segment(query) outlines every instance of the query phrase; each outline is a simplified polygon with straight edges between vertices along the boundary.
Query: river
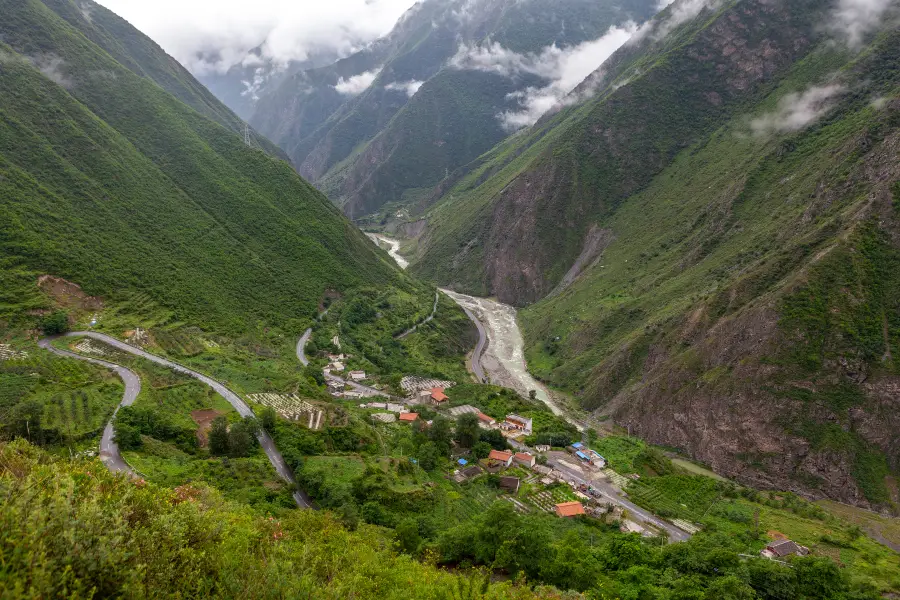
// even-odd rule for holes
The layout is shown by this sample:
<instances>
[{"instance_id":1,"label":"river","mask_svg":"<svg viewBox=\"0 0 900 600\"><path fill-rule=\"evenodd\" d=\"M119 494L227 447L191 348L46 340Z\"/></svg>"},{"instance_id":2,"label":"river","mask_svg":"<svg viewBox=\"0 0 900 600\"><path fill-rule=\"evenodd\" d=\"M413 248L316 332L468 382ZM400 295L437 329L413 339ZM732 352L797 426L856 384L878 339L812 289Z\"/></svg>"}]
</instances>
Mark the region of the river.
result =
<instances>
[{"instance_id":1,"label":"river","mask_svg":"<svg viewBox=\"0 0 900 600\"><path fill-rule=\"evenodd\" d=\"M524 355L524 341L517 319L517 310L513 307L490 299L471 296L444 289L440 290L451 298L482 326L487 339L486 348L479 357L480 349L484 344L480 343L473 360L473 365L480 364L486 378L493 384L513 389L524 396L528 396L531 391L535 391L538 399L542 402L556 415L564 418L581 431L586 429L585 425L576 419L570 417L555 400L549 390L529 373ZM391 246L390 255L395 259L400 267L405 269L409 263L397 254L401 242L382 235L368 234L371 238Z\"/></svg>"}]
</instances>

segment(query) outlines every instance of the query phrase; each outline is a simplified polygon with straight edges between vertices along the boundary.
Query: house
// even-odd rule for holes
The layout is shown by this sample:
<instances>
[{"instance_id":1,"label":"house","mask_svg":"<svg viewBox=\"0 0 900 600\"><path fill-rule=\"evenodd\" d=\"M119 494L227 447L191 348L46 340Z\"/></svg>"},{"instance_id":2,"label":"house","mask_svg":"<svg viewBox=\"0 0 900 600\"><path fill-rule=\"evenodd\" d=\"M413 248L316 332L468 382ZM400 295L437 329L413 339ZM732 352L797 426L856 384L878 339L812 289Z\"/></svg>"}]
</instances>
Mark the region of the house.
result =
<instances>
[{"instance_id":1,"label":"house","mask_svg":"<svg viewBox=\"0 0 900 600\"><path fill-rule=\"evenodd\" d=\"M419 403L423 403L431 401L431 390L424 390L417 393L416 397Z\"/></svg>"},{"instance_id":2,"label":"house","mask_svg":"<svg viewBox=\"0 0 900 600\"><path fill-rule=\"evenodd\" d=\"M366 379L366 373L363 371L350 371L350 378L354 381L362 381Z\"/></svg>"},{"instance_id":3,"label":"house","mask_svg":"<svg viewBox=\"0 0 900 600\"><path fill-rule=\"evenodd\" d=\"M333 371L339 372L343 372L345 369L345 367L343 363L336 361L329 365L329 369Z\"/></svg>"},{"instance_id":4,"label":"house","mask_svg":"<svg viewBox=\"0 0 900 600\"><path fill-rule=\"evenodd\" d=\"M562 518L569 518L586 514L583 506L580 502L576 502L568 502L557 504L555 508L556 515Z\"/></svg>"},{"instance_id":5,"label":"house","mask_svg":"<svg viewBox=\"0 0 900 600\"><path fill-rule=\"evenodd\" d=\"M554 470L550 467L536 464L531 467L533 471L541 475L546 476L550 476Z\"/></svg>"},{"instance_id":6,"label":"house","mask_svg":"<svg viewBox=\"0 0 900 600\"><path fill-rule=\"evenodd\" d=\"M602 469L606 468L607 464L607 460L601 455L595 451L588 449L587 454L592 465Z\"/></svg>"},{"instance_id":7,"label":"house","mask_svg":"<svg viewBox=\"0 0 900 600\"><path fill-rule=\"evenodd\" d=\"M809 548L802 546L788 539L772 541L760 552L761 556L771 559L784 558L792 555L805 556L810 552Z\"/></svg>"},{"instance_id":8,"label":"house","mask_svg":"<svg viewBox=\"0 0 900 600\"><path fill-rule=\"evenodd\" d=\"M583 451L585 448L584 444L580 442L576 442L572 444L566 449L572 454L575 454L580 451Z\"/></svg>"},{"instance_id":9,"label":"house","mask_svg":"<svg viewBox=\"0 0 900 600\"><path fill-rule=\"evenodd\" d=\"M530 436L533 430L532 426L533 422L532 419L513 414L508 414L504 424L505 428L513 430L522 431Z\"/></svg>"},{"instance_id":10,"label":"house","mask_svg":"<svg viewBox=\"0 0 900 600\"><path fill-rule=\"evenodd\" d=\"M533 467L536 463L536 458L532 455L528 453L521 452L517 452L514 456L514 461L518 464L529 468Z\"/></svg>"},{"instance_id":11,"label":"house","mask_svg":"<svg viewBox=\"0 0 900 600\"><path fill-rule=\"evenodd\" d=\"M347 392L343 392L343 397L347 398L348 399L360 399L364 396L361 392L349 391L345 391Z\"/></svg>"},{"instance_id":12,"label":"house","mask_svg":"<svg viewBox=\"0 0 900 600\"><path fill-rule=\"evenodd\" d=\"M488 457L489 460L497 463L501 463L507 467L511 465L513 460L513 454L509 452L495 450L491 450L491 451Z\"/></svg>"},{"instance_id":13,"label":"house","mask_svg":"<svg viewBox=\"0 0 900 600\"><path fill-rule=\"evenodd\" d=\"M483 473L483 471L478 465L470 465L454 473L454 480L458 483L462 483L467 480L477 477Z\"/></svg>"},{"instance_id":14,"label":"house","mask_svg":"<svg viewBox=\"0 0 900 600\"><path fill-rule=\"evenodd\" d=\"M550 451L552 446L548 445L536 445L535 448L537 452L541 453L545 453Z\"/></svg>"},{"instance_id":15,"label":"house","mask_svg":"<svg viewBox=\"0 0 900 600\"><path fill-rule=\"evenodd\" d=\"M496 426L496 420L491 417L480 412L476 412L479 420L479 426L485 429L491 429Z\"/></svg>"},{"instance_id":16,"label":"house","mask_svg":"<svg viewBox=\"0 0 900 600\"><path fill-rule=\"evenodd\" d=\"M500 489L507 491L513 494L518 493L520 486L520 479L516 477L501 477L499 485Z\"/></svg>"},{"instance_id":17,"label":"house","mask_svg":"<svg viewBox=\"0 0 900 600\"><path fill-rule=\"evenodd\" d=\"M417 420L419 416L417 413L403 413L399 415L399 420L402 422L406 422L411 423Z\"/></svg>"},{"instance_id":18,"label":"house","mask_svg":"<svg viewBox=\"0 0 900 600\"><path fill-rule=\"evenodd\" d=\"M590 462L590 459L588 455L580 450L579 450L575 452L575 456L584 462Z\"/></svg>"},{"instance_id":19,"label":"house","mask_svg":"<svg viewBox=\"0 0 900 600\"><path fill-rule=\"evenodd\" d=\"M436 404L440 404L449 400L448 396L444 392L444 388L432 388L430 396L431 400Z\"/></svg>"}]
</instances>

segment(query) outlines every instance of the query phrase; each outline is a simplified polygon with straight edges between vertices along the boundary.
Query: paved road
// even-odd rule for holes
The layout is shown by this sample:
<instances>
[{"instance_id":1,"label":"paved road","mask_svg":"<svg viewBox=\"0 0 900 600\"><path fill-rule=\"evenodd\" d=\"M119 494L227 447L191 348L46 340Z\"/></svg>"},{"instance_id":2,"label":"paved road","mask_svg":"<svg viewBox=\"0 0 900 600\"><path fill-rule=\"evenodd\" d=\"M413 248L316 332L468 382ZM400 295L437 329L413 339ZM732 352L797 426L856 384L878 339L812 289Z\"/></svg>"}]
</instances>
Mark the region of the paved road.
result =
<instances>
[{"instance_id":1,"label":"paved road","mask_svg":"<svg viewBox=\"0 0 900 600\"><path fill-rule=\"evenodd\" d=\"M89 337L103 342L120 350L145 359L187 375L196 379L209 386L230 403L242 417L254 416L253 412L238 395L219 382L207 376L176 363L132 346L108 335L92 332L74 332L66 335ZM277 449L272 439L266 431L262 430L258 436L259 442L279 476L290 484L297 485L292 472ZM312 508L311 501L305 493L298 490L292 495L300 508ZM93 360L76 355L74 356L86 360Z\"/></svg>"},{"instance_id":2,"label":"paved road","mask_svg":"<svg viewBox=\"0 0 900 600\"><path fill-rule=\"evenodd\" d=\"M395 337L395 339L402 339L413 333L421 326L430 322L435 318L438 307L439 299L439 292L436 292L434 302L433 309L432 313L421 322L415 325L408 330Z\"/></svg>"},{"instance_id":3,"label":"paved road","mask_svg":"<svg viewBox=\"0 0 900 600\"><path fill-rule=\"evenodd\" d=\"M309 328L304 332L303 336L299 339L297 344L296 351L298 359L303 366L309 366L309 361L305 354L305 348L311 336L312 332L312 328Z\"/></svg>"},{"instance_id":4,"label":"paved road","mask_svg":"<svg viewBox=\"0 0 900 600\"><path fill-rule=\"evenodd\" d=\"M626 509L631 514L666 531L672 541L685 541L690 539L691 535L634 504L621 496L621 492L614 486L600 478L587 480L583 478L584 473L579 469L573 469L562 462L563 459L569 459L565 462L577 460L568 455L561 458L558 453L549 453L548 458L548 464L565 475L570 480L578 484L590 486L599 491L605 499Z\"/></svg>"},{"instance_id":5,"label":"paved road","mask_svg":"<svg viewBox=\"0 0 900 600\"><path fill-rule=\"evenodd\" d=\"M485 328L481 321L467 308L461 306L469 319L475 324L478 331L479 337L476 347L472 355L471 362L471 367L473 372L481 383L489 383L485 376L481 360L487 341L487 336Z\"/></svg>"},{"instance_id":6,"label":"paved road","mask_svg":"<svg viewBox=\"0 0 900 600\"><path fill-rule=\"evenodd\" d=\"M40 347L60 356L74 358L102 366L114 371L119 375L125 385L125 389L121 403L117 407L112 417L105 427L101 438L99 450L101 460L112 473L124 473L130 476L137 476L124 459L115 441L113 422L120 407L132 405L141 391L141 382L137 374L124 367L98 359L90 358L71 352L58 349L51 344L54 338L47 338L37 342Z\"/></svg>"}]
</instances>

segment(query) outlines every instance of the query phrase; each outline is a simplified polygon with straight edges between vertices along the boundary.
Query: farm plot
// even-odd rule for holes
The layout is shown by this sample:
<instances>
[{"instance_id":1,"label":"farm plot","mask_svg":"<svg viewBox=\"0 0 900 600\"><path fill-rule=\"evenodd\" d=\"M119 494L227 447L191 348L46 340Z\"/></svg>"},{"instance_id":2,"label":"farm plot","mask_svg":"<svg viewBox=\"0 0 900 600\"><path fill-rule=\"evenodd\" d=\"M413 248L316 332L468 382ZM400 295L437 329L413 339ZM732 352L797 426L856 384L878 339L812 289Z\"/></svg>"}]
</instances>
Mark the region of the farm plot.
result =
<instances>
[{"instance_id":1,"label":"farm plot","mask_svg":"<svg viewBox=\"0 0 900 600\"><path fill-rule=\"evenodd\" d=\"M406 393L411 394L416 392L438 388L449 388L457 384L451 381L439 380L426 378L415 376L406 376L401 381L400 386Z\"/></svg>"},{"instance_id":2,"label":"farm plot","mask_svg":"<svg viewBox=\"0 0 900 600\"><path fill-rule=\"evenodd\" d=\"M29 354L24 351L18 351L8 344L0 344L0 361L15 361L26 360L29 358Z\"/></svg>"},{"instance_id":3,"label":"farm plot","mask_svg":"<svg viewBox=\"0 0 900 600\"><path fill-rule=\"evenodd\" d=\"M577 501L578 499L570 489L566 486L557 485L550 488L544 489L530 495L525 500L540 510L547 512L553 512L556 504L572 501Z\"/></svg>"},{"instance_id":4,"label":"farm plot","mask_svg":"<svg viewBox=\"0 0 900 600\"><path fill-rule=\"evenodd\" d=\"M111 353L107 345L98 343L89 338L85 338L76 345L75 345L73 349L80 354L91 355L103 357L108 357Z\"/></svg>"},{"instance_id":5,"label":"farm plot","mask_svg":"<svg viewBox=\"0 0 900 600\"><path fill-rule=\"evenodd\" d=\"M323 410L293 394L283 394L264 393L247 395L248 399L263 406L272 408L286 419L296 422L306 423L309 429L318 430L324 425L325 415Z\"/></svg>"}]
</instances>

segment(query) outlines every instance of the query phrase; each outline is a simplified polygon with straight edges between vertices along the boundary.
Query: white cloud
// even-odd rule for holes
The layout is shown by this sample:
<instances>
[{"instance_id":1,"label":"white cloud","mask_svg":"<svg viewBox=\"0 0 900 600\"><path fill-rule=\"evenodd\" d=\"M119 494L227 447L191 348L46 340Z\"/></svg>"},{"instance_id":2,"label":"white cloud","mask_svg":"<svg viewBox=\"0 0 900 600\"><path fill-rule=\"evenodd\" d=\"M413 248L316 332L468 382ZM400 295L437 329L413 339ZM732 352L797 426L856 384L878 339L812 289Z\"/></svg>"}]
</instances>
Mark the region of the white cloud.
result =
<instances>
[{"instance_id":1,"label":"white cloud","mask_svg":"<svg viewBox=\"0 0 900 600\"><path fill-rule=\"evenodd\" d=\"M681 0L672 8L669 17L662 21L656 29L654 35L655 39L661 39L665 37L672 31L681 25L697 17L705 8L716 8L719 4L721 0ZM667 6L673 4L673 2L669 2Z\"/></svg>"},{"instance_id":2,"label":"white cloud","mask_svg":"<svg viewBox=\"0 0 900 600\"><path fill-rule=\"evenodd\" d=\"M805 128L823 116L833 108L833 99L845 90L843 86L836 84L818 87L812 87L800 93L793 93L782 98L776 111L753 120L750 125L753 132L757 136L798 131Z\"/></svg>"},{"instance_id":3,"label":"white cloud","mask_svg":"<svg viewBox=\"0 0 900 600\"><path fill-rule=\"evenodd\" d=\"M537 75L549 81L545 87L530 87L510 95L509 99L518 100L519 110L505 112L499 116L505 128L513 130L534 124L542 115L565 102L566 96L596 70L638 30L633 22L621 27L612 27L601 38L568 48L560 48L554 45L544 48L540 53L528 54L518 54L495 43L487 46L470 47L462 46L449 64L455 68L488 71L511 77L521 74Z\"/></svg>"},{"instance_id":4,"label":"white cloud","mask_svg":"<svg viewBox=\"0 0 900 600\"><path fill-rule=\"evenodd\" d=\"M355 96L360 94L369 88L374 82L381 70L377 69L353 76L346 79L340 78L339 82L334 87L340 94Z\"/></svg>"},{"instance_id":5,"label":"white cloud","mask_svg":"<svg viewBox=\"0 0 900 600\"><path fill-rule=\"evenodd\" d=\"M396 82L386 85L385 89L405 92L410 99L415 95L424 83L423 81L410 80L412 81L400 82Z\"/></svg>"},{"instance_id":6,"label":"white cloud","mask_svg":"<svg viewBox=\"0 0 900 600\"><path fill-rule=\"evenodd\" d=\"M263 57L281 65L294 60L305 60L312 54L321 51L346 55L387 34L405 11L414 5L414 0L309 0L97 0L103 5L130 21L196 74L227 71L231 66L241 64L255 48L261 48Z\"/></svg>"},{"instance_id":7,"label":"white cloud","mask_svg":"<svg viewBox=\"0 0 900 600\"><path fill-rule=\"evenodd\" d=\"M832 15L830 26L832 30L838 34L852 47L858 47L862 42L866 34L878 27L885 13L890 6L892 0L838 0L838 4Z\"/></svg>"}]
</instances>

